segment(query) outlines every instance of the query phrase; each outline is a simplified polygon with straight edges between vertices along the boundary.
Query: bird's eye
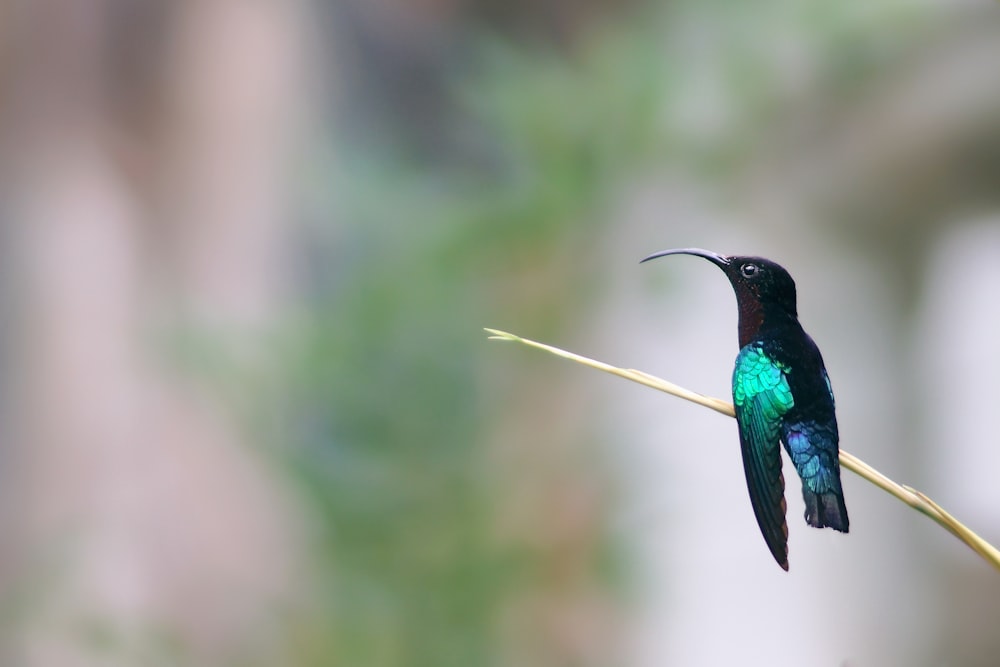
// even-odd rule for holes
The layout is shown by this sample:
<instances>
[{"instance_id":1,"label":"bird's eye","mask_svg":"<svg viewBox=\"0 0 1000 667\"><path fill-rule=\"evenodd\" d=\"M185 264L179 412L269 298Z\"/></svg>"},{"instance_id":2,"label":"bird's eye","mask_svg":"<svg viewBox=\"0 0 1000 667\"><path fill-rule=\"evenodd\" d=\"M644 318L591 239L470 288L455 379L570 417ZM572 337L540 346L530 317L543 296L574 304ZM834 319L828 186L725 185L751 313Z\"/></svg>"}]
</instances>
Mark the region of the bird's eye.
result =
<instances>
[{"instance_id":1,"label":"bird's eye","mask_svg":"<svg viewBox=\"0 0 1000 667\"><path fill-rule=\"evenodd\" d=\"M746 278L750 278L754 277L758 273L758 266L752 263L746 263L741 268L741 274Z\"/></svg>"}]
</instances>

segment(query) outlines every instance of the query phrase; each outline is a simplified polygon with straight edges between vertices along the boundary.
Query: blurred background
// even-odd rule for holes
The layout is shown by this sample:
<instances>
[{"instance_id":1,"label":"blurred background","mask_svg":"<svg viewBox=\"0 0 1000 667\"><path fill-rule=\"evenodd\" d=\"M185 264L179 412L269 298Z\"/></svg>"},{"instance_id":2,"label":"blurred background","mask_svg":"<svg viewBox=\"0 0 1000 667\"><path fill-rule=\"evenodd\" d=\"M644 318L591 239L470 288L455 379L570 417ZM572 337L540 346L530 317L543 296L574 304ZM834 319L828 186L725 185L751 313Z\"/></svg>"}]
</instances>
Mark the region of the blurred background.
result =
<instances>
[{"instance_id":1,"label":"blurred background","mask_svg":"<svg viewBox=\"0 0 1000 667\"><path fill-rule=\"evenodd\" d=\"M773 564L749 510L733 421L692 405L511 344L486 342L482 326L502 328L727 398L736 345L736 303L724 276L704 262L680 257L637 266L653 250L691 245L776 259L798 280L801 320L822 348L837 395L843 447L899 481L920 488L994 543L1000 542L1000 385L1000 5L986 0L847 0L840 2L373 0L238 2L234 0L5 0L0 15L0 664L17 666L150 665L316 666L993 665L1000 650L1000 576L935 524L847 472L844 481L852 522L849 536L807 528L795 474L787 469L791 572Z\"/></svg>"}]
</instances>

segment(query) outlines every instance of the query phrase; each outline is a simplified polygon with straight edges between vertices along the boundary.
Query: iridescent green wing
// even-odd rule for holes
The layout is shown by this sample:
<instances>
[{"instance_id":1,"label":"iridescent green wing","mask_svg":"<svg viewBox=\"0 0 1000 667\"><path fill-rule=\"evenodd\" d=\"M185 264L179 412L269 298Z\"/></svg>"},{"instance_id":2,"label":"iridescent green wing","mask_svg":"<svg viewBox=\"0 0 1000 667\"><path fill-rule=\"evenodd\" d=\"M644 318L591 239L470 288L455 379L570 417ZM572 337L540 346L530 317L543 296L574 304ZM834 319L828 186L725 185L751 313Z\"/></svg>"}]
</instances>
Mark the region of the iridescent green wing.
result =
<instances>
[{"instance_id":1,"label":"iridescent green wing","mask_svg":"<svg viewBox=\"0 0 1000 667\"><path fill-rule=\"evenodd\" d=\"M787 369L767 356L758 345L750 344L742 349L737 358L733 378L733 396L740 437L744 469L752 505L759 527L772 554L779 564L787 571L787 525L785 519L784 485L779 447L782 428L782 417L795 405L786 375Z\"/></svg>"}]
</instances>

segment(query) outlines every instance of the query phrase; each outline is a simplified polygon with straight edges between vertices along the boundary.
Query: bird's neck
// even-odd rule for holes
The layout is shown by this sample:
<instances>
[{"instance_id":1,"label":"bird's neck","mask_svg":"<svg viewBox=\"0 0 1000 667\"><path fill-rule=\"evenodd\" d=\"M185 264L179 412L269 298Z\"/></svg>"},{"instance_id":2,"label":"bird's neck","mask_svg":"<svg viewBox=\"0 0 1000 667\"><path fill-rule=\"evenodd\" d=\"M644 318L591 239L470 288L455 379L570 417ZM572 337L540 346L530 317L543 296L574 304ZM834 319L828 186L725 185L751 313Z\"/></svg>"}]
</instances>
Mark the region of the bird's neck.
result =
<instances>
[{"instance_id":1,"label":"bird's neck","mask_svg":"<svg viewBox=\"0 0 1000 667\"><path fill-rule=\"evenodd\" d=\"M796 313L791 313L779 306L768 306L755 299L740 300L739 307L739 323L738 328L740 349L760 338L765 337L768 333L792 326L798 326Z\"/></svg>"}]
</instances>

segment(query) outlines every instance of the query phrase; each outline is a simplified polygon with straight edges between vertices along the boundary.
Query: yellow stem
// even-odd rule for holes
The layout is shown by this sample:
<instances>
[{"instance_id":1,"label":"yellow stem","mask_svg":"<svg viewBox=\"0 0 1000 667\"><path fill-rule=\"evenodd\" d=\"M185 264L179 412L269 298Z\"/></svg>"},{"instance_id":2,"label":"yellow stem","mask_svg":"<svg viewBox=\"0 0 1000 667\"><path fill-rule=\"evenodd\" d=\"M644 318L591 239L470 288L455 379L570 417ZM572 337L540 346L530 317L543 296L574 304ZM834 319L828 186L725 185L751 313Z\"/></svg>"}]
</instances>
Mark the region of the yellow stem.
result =
<instances>
[{"instance_id":1,"label":"yellow stem","mask_svg":"<svg viewBox=\"0 0 1000 667\"><path fill-rule=\"evenodd\" d=\"M1000 571L1000 551L952 516L924 494L908 486L899 484L848 452L840 450L840 460L842 467L851 471L930 518L962 541L993 566ZM709 408L728 416L736 417L732 404L717 398L702 395L638 370L620 368L548 345L505 332L487 328L490 339L512 341L543 350L560 357L633 381Z\"/></svg>"}]
</instances>

